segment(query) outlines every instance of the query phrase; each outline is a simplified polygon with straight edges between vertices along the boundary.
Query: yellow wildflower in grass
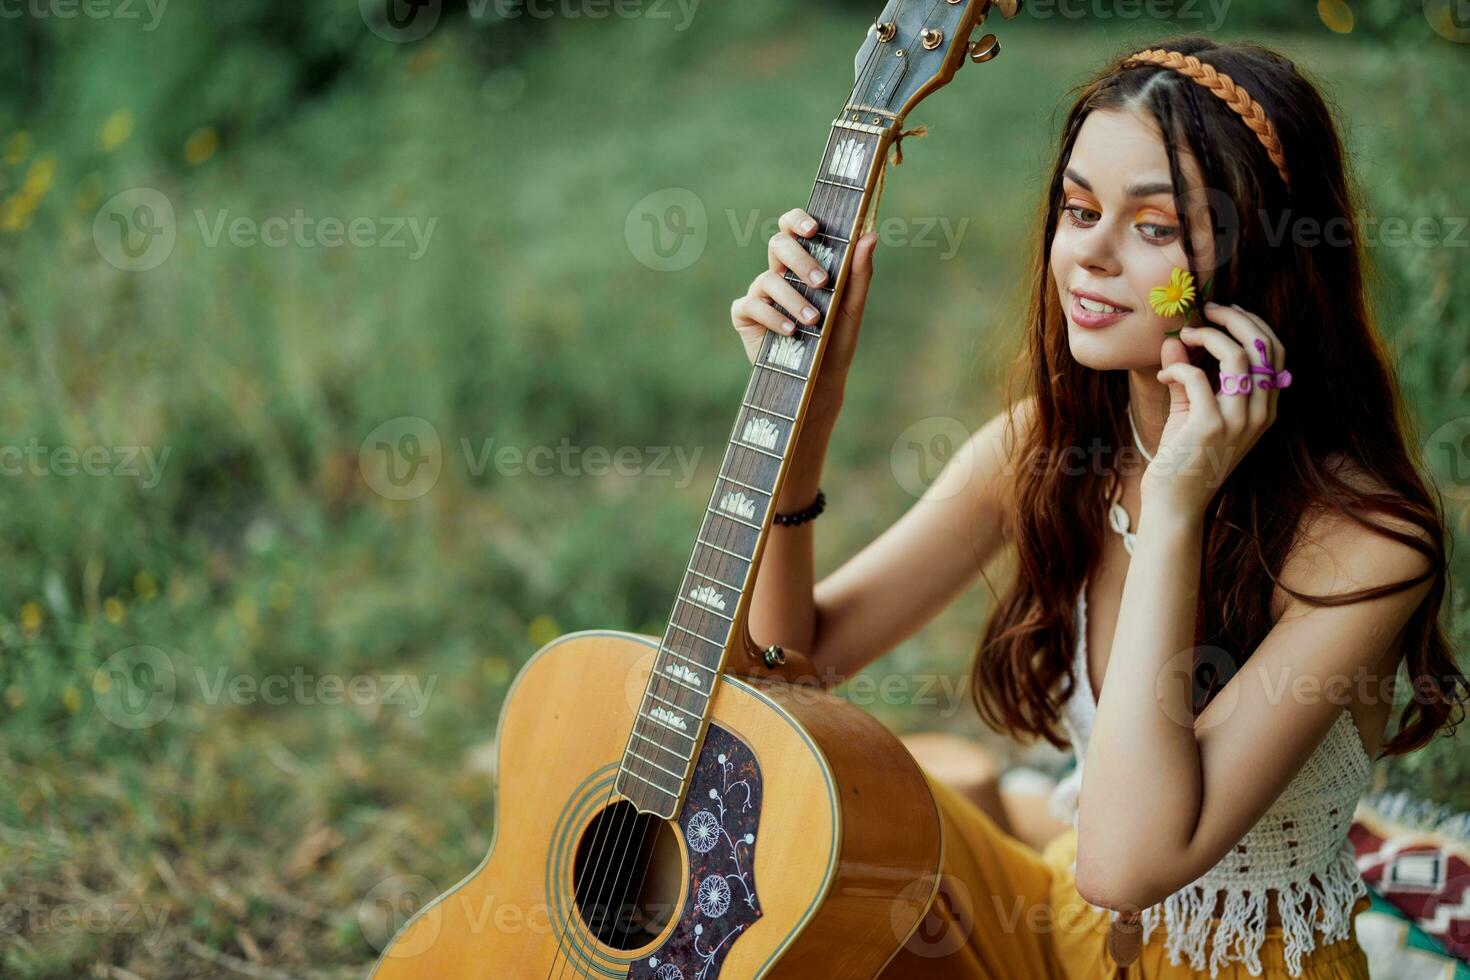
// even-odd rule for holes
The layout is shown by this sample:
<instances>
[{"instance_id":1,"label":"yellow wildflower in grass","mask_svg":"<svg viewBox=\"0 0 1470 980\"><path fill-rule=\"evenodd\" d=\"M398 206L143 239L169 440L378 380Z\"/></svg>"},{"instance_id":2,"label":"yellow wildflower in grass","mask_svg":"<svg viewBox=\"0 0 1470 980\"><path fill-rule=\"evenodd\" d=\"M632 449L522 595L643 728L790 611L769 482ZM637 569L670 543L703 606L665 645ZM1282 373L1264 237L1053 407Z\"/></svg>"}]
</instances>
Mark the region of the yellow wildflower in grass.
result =
<instances>
[{"instance_id":1,"label":"yellow wildflower in grass","mask_svg":"<svg viewBox=\"0 0 1470 980\"><path fill-rule=\"evenodd\" d=\"M130 110L122 109L113 113L104 123L99 134L99 142L103 151L110 152L116 149L126 142L133 130L133 116Z\"/></svg>"},{"instance_id":2,"label":"yellow wildflower in grass","mask_svg":"<svg viewBox=\"0 0 1470 980\"><path fill-rule=\"evenodd\" d=\"M125 607L123 603L115 597L109 597L104 601L103 606L104 615L109 622L115 625L121 623L125 614Z\"/></svg>"},{"instance_id":3,"label":"yellow wildflower in grass","mask_svg":"<svg viewBox=\"0 0 1470 980\"><path fill-rule=\"evenodd\" d=\"M7 144L4 159L5 164L14 165L20 163L29 154L31 146L31 138L28 131L20 130L13 134Z\"/></svg>"},{"instance_id":4,"label":"yellow wildflower in grass","mask_svg":"<svg viewBox=\"0 0 1470 980\"><path fill-rule=\"evenodd\" d=\"M247 628L254 628L258 623L258 612L255 600L251 596L242 595L235 600L233 610L236 620L243 626Z\"/></svg>"},{"instance_id":5,"label":"yellow wildflower in grass","mask_svg":"<svg viewBox=\"0 0 1470 980\"><path fill-rule=\"evenodd\" d=\"M30 166L21 189L21 192L36 198L43 197L53 184L56 167L56 160L54 156L38 157Z\"/></svg>"},{"instance_id":6,"label":"yellow wildflower in grass","mask_svg":"<svg viewBox=\"0 0 1470 980\"><path fill-rule=\"evenodd\" d=\"M1186 314L1191 311L1196 294L1193 277L1187 269L1176 267L1171 274L1170 280L1167 284L1155 287L1151 290L1149 298L1150 305L1158 315L1171 317Z\"/></svg>"},{"instance_id":7,"label":"yellow wildflower in grass","mask_svg":"<svg viewBox=\"0 0 1470 980\"><path fill-rule=\"evenodd\" d=\"M23 630L27 633L35 633L40 627L42 620L42 609L35 601L24 603L21 610L20 620Z\"/></svg>"},{"instance_id":8,"label":"yellow wildflower in grass","mask_svg":"<svg viewBox=\"0 0 1470 980\"><path fill-rule=\"evenodd\" d=\"M134 581L134 589L139 598L145 601L150 601L156 597L158 590L155 578L146 570L141 570L136 575Z\"/></svg>"},{"instance_id":9,"label":"yellow wildflower in grass","mask_svg":"<svg viewBox=\"0 0 1470 980\"><path fill-rule=\"evenodd\" d=\"M184 147L184 159L188 164L196 166L206 162L215 152L218 146L219 139L218 134L214 127L203 127L194 131L188 138Z\"/></svg>"},{"instance_id":10,"label":"yellow wildflower in grass","mask_svg":"<svg viewBox=\"0 0 1470 980\"><path fill-rule=\"evenodd\" d=\"M68 713L73 715L77 713L81 706L81 697L79 692L74 686L68 685L64 690L61 697L62 704Z\"/></svg>"},{"instance_id":11,"label":"yellow wildflower in grass","mask_svg":"<svg viewBox=\"0 0 1470 980\"><path fill-rule=\"evenodd\" d=\"M552 641L560 635L560 631L555 621L550 615L543 614L534 618L528 625L527 631L528 639L538 648Z\"/></svg>"}]
</instances>

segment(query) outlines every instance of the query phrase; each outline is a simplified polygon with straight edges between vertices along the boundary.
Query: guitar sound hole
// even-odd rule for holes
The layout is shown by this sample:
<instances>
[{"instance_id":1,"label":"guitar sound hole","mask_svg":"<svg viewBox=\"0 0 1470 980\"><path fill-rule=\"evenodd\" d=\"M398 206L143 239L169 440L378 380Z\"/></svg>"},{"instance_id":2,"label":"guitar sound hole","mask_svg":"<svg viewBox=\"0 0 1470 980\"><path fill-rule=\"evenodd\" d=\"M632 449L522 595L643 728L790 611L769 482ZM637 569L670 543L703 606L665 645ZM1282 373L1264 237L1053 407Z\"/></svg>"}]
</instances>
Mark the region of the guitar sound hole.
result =
<instances>
[{"instance_id":1,"label":"guitar sound hole","mask_svg":"<svg viewBox=\"0 0 1470 980\"><path fill-rule=\"evenodd\" d=\"M578 845L573 870L576 910L586 928L603 943L619 951L644 947L660 935L676 913L684 871L677 833L671 823L638 811L629 801L619 800L599 813L586 828Z\"/></svg>"}]
</instances>

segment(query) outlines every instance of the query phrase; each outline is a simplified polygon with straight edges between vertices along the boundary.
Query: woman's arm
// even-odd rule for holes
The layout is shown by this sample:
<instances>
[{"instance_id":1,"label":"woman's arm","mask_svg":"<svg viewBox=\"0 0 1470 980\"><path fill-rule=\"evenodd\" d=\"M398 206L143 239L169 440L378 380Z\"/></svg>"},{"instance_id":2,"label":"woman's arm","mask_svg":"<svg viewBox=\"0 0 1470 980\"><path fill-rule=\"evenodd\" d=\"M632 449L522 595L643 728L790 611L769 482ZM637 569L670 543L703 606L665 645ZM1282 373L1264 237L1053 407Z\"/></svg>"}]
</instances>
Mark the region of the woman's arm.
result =
<instances>
[{"instance_id":1,"label":"woman's arm","mask_svg":"<svg viewBox=\"0 0 1470 980\"><path fill-rule=\"evenodd\" d=\"M861 670L918 630L968 586L1001 548L1012 478L1012 459L1031 417L1035 402L1027 397L1009 413L998 413L960 447L922 497L877 539L813 587L813 539L815 521L792 527L773 526L761 561L748 619L751 636L761 648L772 643L806 654L822 685L830 686ZM816 480L809 475L785 506L803 507L815 493Z\"/></svg>"}]
</instances>

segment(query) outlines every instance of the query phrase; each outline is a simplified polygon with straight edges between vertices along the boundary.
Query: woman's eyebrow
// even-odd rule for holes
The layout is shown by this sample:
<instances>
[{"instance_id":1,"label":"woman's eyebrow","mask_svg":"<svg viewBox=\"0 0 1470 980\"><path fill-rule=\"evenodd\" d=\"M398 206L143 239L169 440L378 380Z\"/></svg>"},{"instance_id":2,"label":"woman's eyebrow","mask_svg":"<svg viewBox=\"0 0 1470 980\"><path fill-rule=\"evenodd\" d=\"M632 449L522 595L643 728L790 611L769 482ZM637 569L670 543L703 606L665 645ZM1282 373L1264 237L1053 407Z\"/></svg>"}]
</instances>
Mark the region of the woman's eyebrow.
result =
<instances>
[{"instance_id":1,"label":"woman's eyebrow","mask_svg":"<svg viewBox=\"0 0 1470 980\"><path fill-rule=\"evenodd\" d=\"M1170 183L1162 182L1135 184L1125 188L1125 195L1130 198L1140 198L1160 194L1173 194L1173 188ZM1074 171L1069 168L1064 171L1064 175L1087 191L1092 192L1091 184Z\"/></svg>"}]
</instances>

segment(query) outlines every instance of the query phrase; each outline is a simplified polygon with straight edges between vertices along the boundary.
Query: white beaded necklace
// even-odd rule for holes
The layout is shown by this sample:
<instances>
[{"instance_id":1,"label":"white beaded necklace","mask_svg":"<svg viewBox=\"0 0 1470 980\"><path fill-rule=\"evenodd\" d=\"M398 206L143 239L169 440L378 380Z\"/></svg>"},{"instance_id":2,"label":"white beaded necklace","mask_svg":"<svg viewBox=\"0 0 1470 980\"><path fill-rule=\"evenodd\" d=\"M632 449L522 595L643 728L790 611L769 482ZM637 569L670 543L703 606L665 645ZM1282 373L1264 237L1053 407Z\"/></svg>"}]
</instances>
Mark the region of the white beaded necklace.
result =
<instances>
[{"instance_id":1,"label":"white beaded necklace","mask_svg":"<svg viewBox=\"0 0 1470 980\"><path fill-rule=\"evenodd\" d=\"M1114 499L1109 503L1108 516L1110 525L1122 538L1126 552L1131 556L1136 542L1136 534L1130 530L1130 519L1126 509L1122 505L1120 500ZM1142 442L1132 416L1130 400L1126 409L1135 446L1146 461L1152 462L1154 456L1147 451Z\"/></svg>"}]
</instances>

